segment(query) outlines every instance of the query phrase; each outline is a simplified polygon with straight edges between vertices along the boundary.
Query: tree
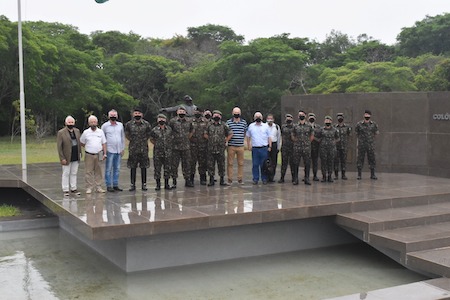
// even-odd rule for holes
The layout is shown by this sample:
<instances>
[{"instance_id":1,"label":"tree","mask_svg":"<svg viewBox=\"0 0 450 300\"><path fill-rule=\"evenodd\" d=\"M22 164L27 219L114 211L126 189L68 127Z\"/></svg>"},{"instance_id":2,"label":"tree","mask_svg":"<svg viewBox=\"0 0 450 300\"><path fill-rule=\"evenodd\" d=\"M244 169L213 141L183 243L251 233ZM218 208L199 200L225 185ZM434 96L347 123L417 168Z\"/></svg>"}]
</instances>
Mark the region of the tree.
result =
<instances>
[{"instance_id":1,"label":"tree","mask_svg":"<svg viewBox=\"0 0 450 300\"><path fill-rule=\"evenodd\" d=\"M432 17L428 16L421 21L416 22L414 26L402 28L402 30L397 37L399 54L411 57L415 57L427 53L431 53L437 55L445 54L450 52L450 13L443 14Z\"/></svg>"},{"instance_id":2,"label":"tree","mask_svg":"<svg viewBox=\"0 0 450 300\"><path fill-rule=\"evenodd\" d=\"M106 56L111 56L119 53L123 53L134 54L135 50L136 44L141 38L140 36L131 32L129 34L125 34L117 31L109 31L105 32L97 31L93 33L92 32L91 36L93 44L98 47L104 49Z\"/></svg>"}]
</instances>

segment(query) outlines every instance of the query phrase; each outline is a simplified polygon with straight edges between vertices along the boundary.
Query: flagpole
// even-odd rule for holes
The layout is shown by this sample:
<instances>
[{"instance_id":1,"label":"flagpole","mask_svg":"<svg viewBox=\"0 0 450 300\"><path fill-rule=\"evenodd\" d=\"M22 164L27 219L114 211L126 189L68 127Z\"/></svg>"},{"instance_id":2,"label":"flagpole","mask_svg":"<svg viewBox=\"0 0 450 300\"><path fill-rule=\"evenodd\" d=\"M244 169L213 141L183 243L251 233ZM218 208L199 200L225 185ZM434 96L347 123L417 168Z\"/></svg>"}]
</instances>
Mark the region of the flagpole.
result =
<instances>
[{"instance_id":1,"label":"flagpole","mask_svg":"<svg viewBox=\"0 0 450 300\"><path fill-rule=\"evenodd\" d=\"M21 141L22 163L22 180L27 183L27 168L26 145L26 137L25 114L25 99L24 86L23 63L23 56L22 33L21 7L21 0L18 0L18 43L19 65L19 71L20 93L20 113L21 135Z\"/></svg>"}]
</instances>

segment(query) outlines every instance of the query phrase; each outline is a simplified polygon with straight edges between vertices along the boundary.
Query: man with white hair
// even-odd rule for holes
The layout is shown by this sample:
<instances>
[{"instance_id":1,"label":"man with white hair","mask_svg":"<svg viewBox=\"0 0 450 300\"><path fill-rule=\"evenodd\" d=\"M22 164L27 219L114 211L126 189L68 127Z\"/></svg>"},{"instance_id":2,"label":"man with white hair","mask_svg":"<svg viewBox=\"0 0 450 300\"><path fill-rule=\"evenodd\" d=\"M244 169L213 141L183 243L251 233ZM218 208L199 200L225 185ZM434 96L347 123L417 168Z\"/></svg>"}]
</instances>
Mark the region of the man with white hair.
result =
<instances>
[{"instance_id":1,"label":"man with white hair","mask_svg":"<svg viewBox=\"0 0 450 300\"><path fill-rule=\"evenodd\" d=\"M80 138L81 145L85 148L85 172L86 190L86 194L90 194L94 191L101 193L107 192L101 187L102 183L102 175L100 162L107 158L106 138L103 131L97 127L98 123L97 116L91 115L88 119L88 124L90 127L83 132Z\"/></svg>"},{"instance_id":2,"label":"man with white hair","mask_svg":"<svg viewBox=\"0 0 450 300\"><path fill-rule=\"evenodd\" d=\"M75 119L71 116L67 116L65 120L65 127L58 131L57 136L57 149L62 167L62 189L65 197L70 195L69 191L76 195L80 195L80 193L77 189L77 175L81 153L80 134L80 130L74 127L75 123Z\"/></svg>"},{"instance_id":3,"label":"man with white hair","mask_svg":"<svg viewBox=\"0 0 450 300\"><path fill-rule=\"evenodd\" d=\"M260 176L264 185L267 184L268 177L264 171L264 164L268 157L268 152L271 151L272 144L269 127L267 124L262 122L263 118L262 114L259 111L254 114L254 122L250 124L246 133L248 149L252 152L252 167L253 183L254 185L258 184Z\"/></svg>"},{"instance_id":4,"label":"man with white hair","mask_svg":"<svg viewBox=\"0 0 450 300\"><path fill-rule=\"evenodd\" d=\"M108 192L123 191L119 186L119 179L121 160L122 155L123 157L125 146L125 140L124 127L121 122L117 121L118 115L117 110L111 109L108 113L109 120L103 124L101 128L105 135L107 143L107 157L105 167L105 181Z\"/></svg>"}]
</instances>

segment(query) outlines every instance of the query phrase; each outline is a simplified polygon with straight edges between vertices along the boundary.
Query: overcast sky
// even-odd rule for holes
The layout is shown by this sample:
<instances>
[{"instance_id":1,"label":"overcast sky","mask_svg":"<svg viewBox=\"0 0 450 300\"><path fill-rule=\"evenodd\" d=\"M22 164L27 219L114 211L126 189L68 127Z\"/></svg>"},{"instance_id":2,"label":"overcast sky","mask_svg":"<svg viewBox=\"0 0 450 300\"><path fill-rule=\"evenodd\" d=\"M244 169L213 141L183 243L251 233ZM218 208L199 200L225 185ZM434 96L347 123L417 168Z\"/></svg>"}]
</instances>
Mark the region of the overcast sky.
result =
<instances>
[{"instance_id":1,"label":"overcast sky","mask_svg":"<svg viewBox=\"0 0 450 300\"><path fill-rule=\"evenodd\" d=\"M103 4L98 4L93 0L22 0L22 21L35 21L58 22L75 26L83 33L88 34L96 30L108 31L117 30L124 33L133 32L145 37L170 38L177 34L186 36L186 29L211 23L230 27L235 33L243 35L247 41L260 37L267 37L288 32L293 37L305 37L322 42L333 28L354 38L364 33L386 44L395 44L397 35L403 27L412 27L416 21L424 19L427 15L432 16L450 12L450 0L372 0L246 0L165 0L161 1L143 0L110 0ZM0 13L12 21L17 21L17 0L0 0Z\"/></svg>"}]
</instances>

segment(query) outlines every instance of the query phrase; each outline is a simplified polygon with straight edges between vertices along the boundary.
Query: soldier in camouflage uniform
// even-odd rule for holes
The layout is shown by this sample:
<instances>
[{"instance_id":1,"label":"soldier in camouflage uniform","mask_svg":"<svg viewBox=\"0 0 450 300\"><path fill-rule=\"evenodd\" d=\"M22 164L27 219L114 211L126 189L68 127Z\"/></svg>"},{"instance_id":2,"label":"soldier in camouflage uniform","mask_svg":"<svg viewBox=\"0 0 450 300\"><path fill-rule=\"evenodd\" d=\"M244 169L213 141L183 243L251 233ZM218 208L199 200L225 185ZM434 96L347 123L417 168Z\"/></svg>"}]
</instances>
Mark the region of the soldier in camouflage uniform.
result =
<instances>
[{"instance_id":1,"label":"soldier in camouflage uniform","mask_svg":"<svg viewBox=\"0 0 450 300\"><path fill-rule=\"evenodd\" d=\"M224 180L225 172L225 154L226 144L232 136L232 132L231 131L226 123L221 121L222 113L217 110L213 110L213 123L209 125L205 133L205 136L208 140L208 172L210 177L210 181L208 186L213 186L215 183L214 179L215 171L215 165L217 162L218 172L220 179L220 185L227 185Z\"/></svg>"},{"instance_id":2,"label":"soldier in camouflage uniform","mask_svg":"<svg viewBox=\"0 0 450 300\"><path fill-rule=\"evenodd\" d=\"M293 148L294 158L293 165L294 163L294 175L293 184L297 186L299 182L298 175L298 169L300 164L301 158L303 158L304 166L304 171L305 175L304 180L305 185L310 185L309 176L310 172L311 156L311 142L313 139L313 129L310 124L306 122L306 115L304 111L300 110L298 115L299 119L299 123L295 125L292 131Z\"/></svg>"},{"instance_id":3,"label":"soldier in camouflage uniform","mask_svg":"<svg viewBox=\"0 0 450 300\"><path fill-rule=\"evenodd\" d=\"M311 142L311 158L313 173L313 181L319 181L318 177L317 176L318 168L320 145L318 141L314 138ZM316 124L316 115L313 113L309 113L308 116L308 120L314 132L314 137L321 129L320 125Z\"/></svg>"},{"instance_id":4,"label":"soldier in camouflage uniform","mask_svg":"<svg viewBox=\"0 0 450 300\"><path fill-rule=\"evenodd\" d=\"M364 120L358 122L355 128L355 131L358 138L358 148L357 165L358 175L357 179L360 180L365 154L367 153L368 162L371 172L371 177L369 178L376 180L375 169L376 163L375 159L374 146L375 136L379 134L378 125L374 122L370 120L371 116L371 112L368 110L366 110L364 116Z\"/></svg>"},{"instance_id":5,"label":"soldier in camouflage uniform","mask_svg":"<svg viewBox=\"0 0 450 300\"><path fill-rule=\"evenodd\" d=\"M190 164L191 160L190 139L192 135L193 131L193 126L190 118L186 118L186 111L184 106L180 106L177 111L177 116L171 119L169 125L171 127L173 136L172 159L173 159L172 168L172 172L173 184L172 188L176 188L178 173L178 168L181 159L183 176L185 180L185 187L192 187L195 185L190 181L191 173L191 168Z\"/></svg>"},{"instance_id":6,"label":"soldier in camouflage uniform","mask_svg":"<svg viewBox=\"0 0 450 300\"><path fill-rule=\"evenodd\" d=\"M161 170L164 165L164 188L170 191L169 179L171 174L172 154L172 129L166 125L167 117L163 114L158 114L157 119L158 124L152 130L150 136L150 140L154 145L153 151L154 171L154 177L156 181L156 185L155 190L161 190Z\"/></svg>"},{"instance_id":7,"label":"soldier in camouflage uniform","mask_svg":"<svg viewBox=\"0 0 450 300\"><path fill-rule=\"evenodd\" d=\"M207 119L203 117L201 110L197 108L194 114L194 118L192 119L193 131L192 136L190 140L191 158L191 175L190 179L193 183L196 169L197 162L198 164L198 170L200 177L200 185L206 185L207 159L207 154L208 140L203 136L206 130L210 123Z\"/></svg>"},{"instance_id":8,"label":"soldier in camouflage uniform","mask_svg":"<svg viewBox=\"0 0 450 300\"><path fill-rule=\"evenodd\" d=\"M197 106L193 104L193 99L189 95L185 95L183 98L186 104L182 105L185 109L187 117L193 117L194 115L194 113L197 108ZM164 113L169 113L176 112L178 109L180 105L178 105L171 107L161 108L159 112Z\"/></svg>"},{"instance_id":9,"label":"soldier in camouflage uniform","mask_svg":"<svg viewBox=\"0 0 450 300\"><path fill-rule=\"evenodd\" d=\"M339 171L339 166L342 174L342 180L347 180L346 173L345 175L346 169L347 151L349 139L351 134L351 126L345 123L344 122L344 113L338 113L337 116L338 123L334 125L338 132L339 136L339 140L336 144L336 156L334 165L335 177L336 181L338 179Z\"/></svg>"},{"instance_id":10,"label":"soldier in camouflage uniform","mask_svg":"<svg viewBox=\"0 0 450 300\"><path fill-rule=\"evenodd\" d=\"M339 139L339 135L337 129L332 126L332 118L329 116L325 116L324 127L320 131L316 133L316 137L320 144L320 149L321 169L323 178L321 182L333 182L332 176L334 160L336 155L336 143Z\"/></svg>"},{"instance_id":11,"label":"soldier in camouflage uniform","mask_svg":"<svg viewBox=\"0 0 450 300\"><path fill-rule=\"evenodd\" d=\"M146 185L147 169L150 165L148 144L148 140L150 136L151 126L147 121L143 119L143 114L141 108L135 108L133 112L133 119L127 122L125 126L125 135L129 142L129 157L126 165L131 169L131 186L129 191L135 191L136 170L139 166L141 169L142 190L146 191L147 189Z\"/></svg>"},{"instance_id":12,"label":"soldier in camouflage uniform","mask_svg":"<svg viewBox=\"0 0 450 300\"><path fill-rule=\"evenodd\" d=\"M292 180L294 180L294 175L293 152L293 148L292 133L294 125L293 124L293 116L290 114L286 114L285 119L285 123L281 127L281 131L282 143L281 148L282 158L281 175L280 179L277 183L284 183L284 180L288 165L290 166L290 170L292 175Z\"/></svg>"}]
</instances>

